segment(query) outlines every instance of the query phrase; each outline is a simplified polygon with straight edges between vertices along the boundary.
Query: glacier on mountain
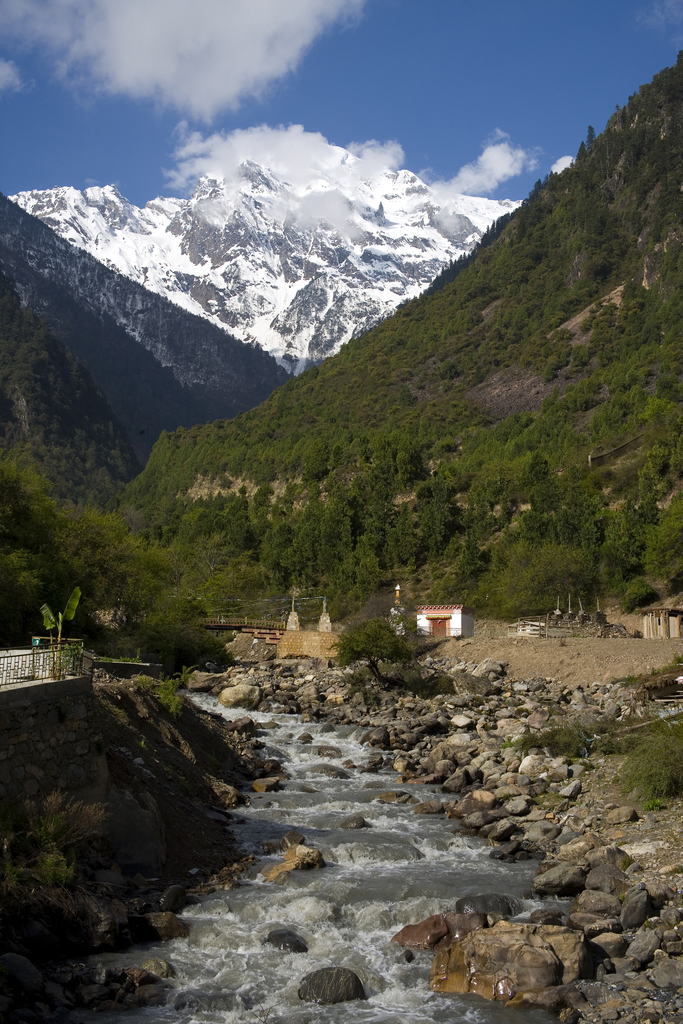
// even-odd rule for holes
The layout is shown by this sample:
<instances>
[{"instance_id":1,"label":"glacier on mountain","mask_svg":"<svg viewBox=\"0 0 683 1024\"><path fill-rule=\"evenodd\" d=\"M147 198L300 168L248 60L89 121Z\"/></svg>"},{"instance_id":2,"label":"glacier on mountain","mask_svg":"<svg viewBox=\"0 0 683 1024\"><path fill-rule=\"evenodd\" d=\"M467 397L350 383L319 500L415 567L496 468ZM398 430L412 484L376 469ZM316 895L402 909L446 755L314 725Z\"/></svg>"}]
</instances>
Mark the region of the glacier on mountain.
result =
<instances>
[{"instance_id":1,"label":"glacier on mountain","mask_svg":"<svg viewBox=\"0 0 683 1024\"><path fill-rule=\"evenodd\" d=\"M478 198L455 193L442 183L435 189L407 170L385 170L368 180L353 175L354 154L343 150L338 175L331 170L306 184L295 185L253 161L243 162L231 178L200 177L190 199L157 197L141 209L128 202L114 186L90 187L81 192L70 186L19 193L8 198L108 266L191 312L210 320L239 339L261 346L293 373L338 351L342 344L378 323L402 302L418 295L451 260L472 250L491 223L520 204L515 201Z\"/></svg>"}]
</instances>

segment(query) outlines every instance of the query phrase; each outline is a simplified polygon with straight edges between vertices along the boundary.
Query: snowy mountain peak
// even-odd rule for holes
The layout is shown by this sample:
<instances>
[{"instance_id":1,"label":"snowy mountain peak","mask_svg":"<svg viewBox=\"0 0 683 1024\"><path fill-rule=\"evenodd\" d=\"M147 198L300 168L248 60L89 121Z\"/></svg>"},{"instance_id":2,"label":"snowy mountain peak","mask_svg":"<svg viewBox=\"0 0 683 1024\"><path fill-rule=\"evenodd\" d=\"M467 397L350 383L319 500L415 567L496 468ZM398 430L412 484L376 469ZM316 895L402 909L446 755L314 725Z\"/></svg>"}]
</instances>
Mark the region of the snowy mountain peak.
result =
<instances>
[{"instance_id":1,"label":"snowy mountain peak","mask_svg":"<svg viewBox=\"0 0 683 1024\"><path fill-rule=\"evenodd\" d=\"M419 294L450 260L472 250L491 223L520 204L454 194L447 184L428 185L410 171L381 169L368 177L366 164L350 152L331 145L323 166L312 166L308 174L284 175L250 159L239 162L231 176L202 176L189 199L158 197L139 209L125 199L113 185L78 190L68 187L20 193L10 198L25 210L43 220L69 242L84 249L110 267L186 309L207 318L240 339L257 343L293 371L337 351L344 342L363 333L392 312L400 303Z\"/></svg>"}]
</instances>

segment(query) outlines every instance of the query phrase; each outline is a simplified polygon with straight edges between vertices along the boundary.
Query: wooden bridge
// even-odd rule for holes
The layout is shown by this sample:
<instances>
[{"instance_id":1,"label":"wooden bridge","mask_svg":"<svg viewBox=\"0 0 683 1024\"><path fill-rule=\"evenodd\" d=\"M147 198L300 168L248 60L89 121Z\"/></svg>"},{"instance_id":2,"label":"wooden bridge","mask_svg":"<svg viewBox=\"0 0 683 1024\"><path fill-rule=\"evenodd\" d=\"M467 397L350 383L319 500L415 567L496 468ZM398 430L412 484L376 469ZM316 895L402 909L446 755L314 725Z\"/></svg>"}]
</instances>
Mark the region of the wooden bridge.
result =
<instances>
[{"instance_id":1,"label":"wooden bridge","mask_svg":"<svg viewBox=\"0 0 683 1024\"><path fill-rule=\"evenodd\" d=\"M271 644L277 644L284 634L286 627L286 621L270 620L218 614L206 619L204 624L207 629L216 632L228 631L249 633L257 639L262 639Z\"/></svg>"}]
</instances>

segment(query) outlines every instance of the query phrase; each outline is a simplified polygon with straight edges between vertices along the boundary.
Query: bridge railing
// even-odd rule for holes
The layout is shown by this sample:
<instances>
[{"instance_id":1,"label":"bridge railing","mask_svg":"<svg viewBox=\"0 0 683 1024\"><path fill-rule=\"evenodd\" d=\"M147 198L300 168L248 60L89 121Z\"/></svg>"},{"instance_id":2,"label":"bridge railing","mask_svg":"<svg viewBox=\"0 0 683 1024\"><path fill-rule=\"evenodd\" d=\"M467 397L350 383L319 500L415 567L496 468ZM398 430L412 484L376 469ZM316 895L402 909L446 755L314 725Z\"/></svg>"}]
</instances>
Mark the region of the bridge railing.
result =
<instances>
[{"instance_id":1,"label":"bridge railing","mask_svg":"<svg viewBox=\"0 0 683 1024\"><path fill-rule=\"evenodd\" d=\"M215 613L206 620L206 625L218 625L237 628L242 627L250 627L262 629L284 629L286 625L285 621L268 620L256 618L233 616L217 613Z\"/></svg>"},{"instance_id":2,"label":"bridge railing","mask_svg":"<svg viewBox=\"0 0 683 1024\"><path fill-rule=\"evenodd\" d=\"M49 646L38 646L0 650L0 686L4 686L35 681L57 681L65 678L92 674L92 654L84 650L82 642L63 642Z\"/></svg>"}]
</instances>

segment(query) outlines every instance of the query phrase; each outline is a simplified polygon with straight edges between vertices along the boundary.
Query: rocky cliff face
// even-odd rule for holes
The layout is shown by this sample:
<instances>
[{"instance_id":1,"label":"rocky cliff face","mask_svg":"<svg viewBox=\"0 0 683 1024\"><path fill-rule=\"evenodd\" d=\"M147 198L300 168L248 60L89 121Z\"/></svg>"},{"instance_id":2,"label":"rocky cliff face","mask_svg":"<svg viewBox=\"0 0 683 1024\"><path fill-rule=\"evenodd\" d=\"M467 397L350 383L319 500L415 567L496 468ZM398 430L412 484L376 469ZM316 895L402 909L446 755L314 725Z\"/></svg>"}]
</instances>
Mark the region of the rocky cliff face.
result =
<instances>
[{"instance_id":1,"label":"rocky cliff face","mask_svg":"<svg viewBox=\"0 0 683 1024\"><path fill-rule=\"evenodd\" d=\"M88 188L82 192L68 187L17 194L11 198L18 206L44 221L64 238L140 285L273 354L287 368L294 371L337 351L344 342L363 333L392 312L402 302L419 294L450 260L472 250L490 224L519 204L454 194L446 185L435 191L409 171L379 173L370 181L353 175L354 155L340 149L339 165L304 185L294 185L252 161L241 164L231 179L202 177L189 200L157 198L140 210L122 197L114 186ZM134 309L115 312L126 329L135 329Z\"/></svg>"},{"instance_id":2,"label":"rocky cliff face","mask_svg":"<svg viewBox=\"0 0 683 1024\"><path fill-rule=\"evenodd\" d=\"M125 428L139 458L144 461L161 431L233 415L261 403L286 377L286 372L258 347L241 342L227 332L149 290L61 238L51 228L0 195L0 268L14 281L22 303L44 317L52 331L91 372Z\"/></svg>"}]
</instances>

